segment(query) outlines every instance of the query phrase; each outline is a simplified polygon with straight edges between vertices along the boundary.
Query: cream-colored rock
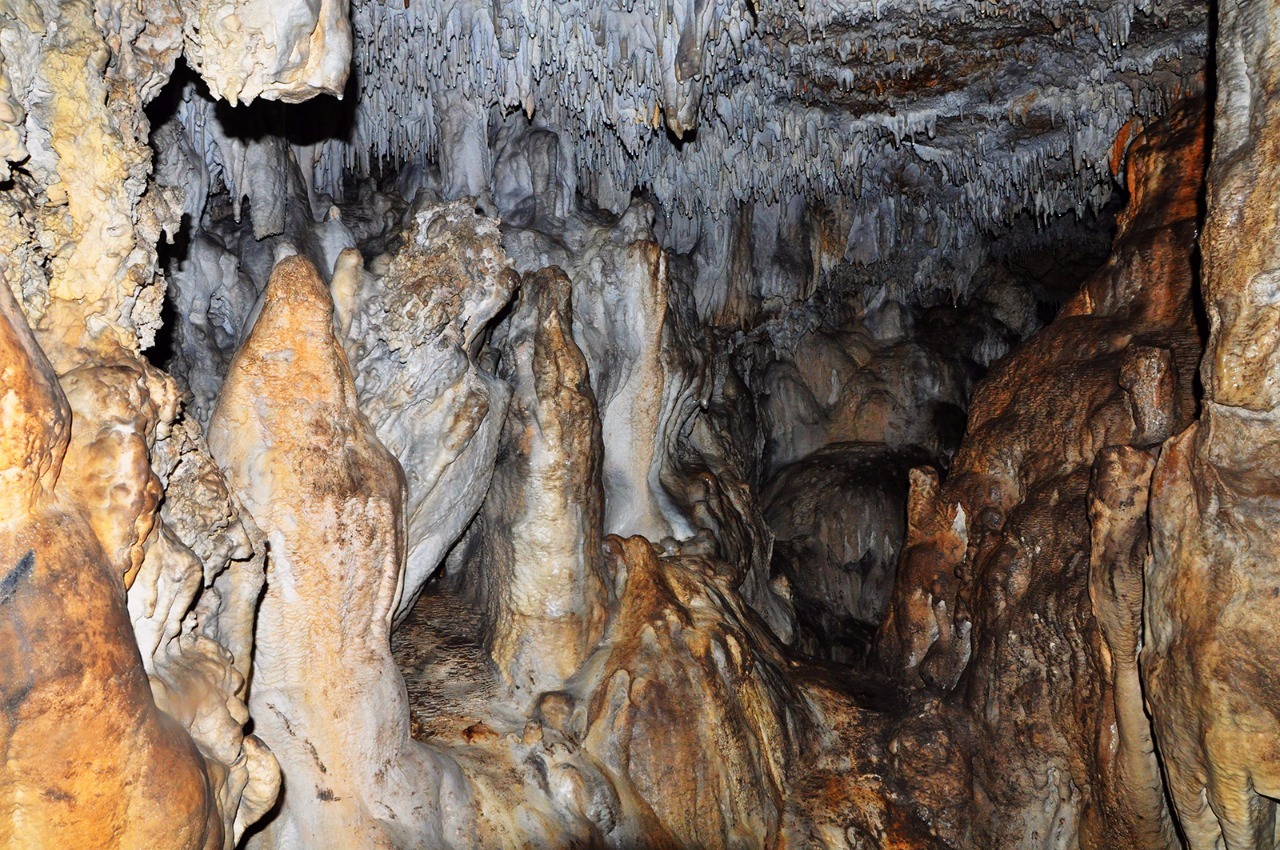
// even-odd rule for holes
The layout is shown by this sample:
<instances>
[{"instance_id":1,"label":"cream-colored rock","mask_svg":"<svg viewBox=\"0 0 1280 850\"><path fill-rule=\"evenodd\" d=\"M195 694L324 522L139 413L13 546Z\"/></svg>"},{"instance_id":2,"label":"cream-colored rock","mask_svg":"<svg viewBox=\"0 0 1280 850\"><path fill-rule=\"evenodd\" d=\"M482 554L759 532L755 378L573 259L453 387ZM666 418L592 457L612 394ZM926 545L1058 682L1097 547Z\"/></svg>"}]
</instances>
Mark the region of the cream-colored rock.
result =
<instances>
[{"instance_id":1,"label":"cream-colored rock","mask_svg":"<svg viewBox=\"0 0 1280 850\"><path fill-rule=\"evenodd\" d=\"M957 356L950 361L931 349L930 341L913 338L906 308L891 300L868 309L847 327L817 330L802 335L792 346L777 346L777 359L767 365L756 379L766 440L766 459L774 472L836 442L881 442L896 450L914 446L940 457L958 435L948 434L947 411L961 411L966 400L967 384Z\"/></svg>"},{"instance_id":2,"label":"cream-colored rock","mask_svg":"<svg viewBox=\"0 0 1280 850\"><path fill-rule=\"evenodd\" d=\"M483 511L483 565L479 578L490 616L490 651L505 681L524 704L542 692L558 690L575 673L602 634L608 599L601 546L601 427L588 378L587 363L572 337L571 287L563 272L554 268L523 277L519 303L504 329L503 358L514 393L501 437L498 463Z\"/></svg>"},{"instance_id":3,"label":"cream-colored rock","mask_svg":"<svg viewBox=\"0 0 1280 850\"><path fill-rule=\"evenodd\" d=\"M642 534L672 551L717 555L716 563L778 634L791 638L795 620L785 596L769 582L771 536L752 490L756 475L756 406L729 356L698 327L692 296L673 272L673 257L655 242L653 207L637 200L616 219L604 222L579 214L554 223L564 229L557 239L535 230L507 230L502 241L517 267L528 272L551 264L562 267L573 283L575 312L572 334L587 361L592 389L601 415L604 456L605 533ZM540 176L544 189L563 194L571 178L559 172Z\"/></svg>"},{"instance_id":4,"label":"cream-colored rock","mask_svg":"<svg viewBox=\"0 0 1280 850\"><path fill-rule=\"evenodd\" d=\"M159 520L157 509L162 485L151 464L151 449L159 432L166 438L177 408L172 381L143 362L124 358L108 366L82 366L61 379L74 415L71 440L59 490L82 506L100 542L130 591L128 602L135 638L158 706L185 727L205 757L228 849L276 801L280 775L273 758L257 739L243 733L249 716L244 702L245 678L235 667L232 654L213 638L236 632L237 618L248 618L250 629L257 597L232 599L231 604L204 616L192 610L206 585L205 564ZM246 670L252 645L250 636L229 642L241 653ZM176 488L168 497L174 503L189 495ZM217 614L224 614L227 622L218 629ZM255 590L261 592L260 565Z\"/></svg>"},{"instance_id":5,"label":"cream-colored rock","mask_svg":"<svg viewBox=\"0 0 1280 850\"><path fill-rule=\"evenodd\" d=\"M171 380L143 362L129 358L110 365L81 367L63 376L61 382L74 415L69 456L74 459L60 481L60 488L83 506L108 555L129 587L143 562L145 542L153 529L162 492L160 481L152 471L149 452L156 439L158 427L167 427L176 415L177 397Z\"/></svg>"},{"instance_id":6,"label":"cream-colored rock","mask_svg":"<svg viewBox=\"0 0 1280 850\"><path fill-rule=\"evenodd\" d=\"M25 159L21 178L0 194L0 244L14 262L11 280L51 361L61 373L85 362L88 353L110 356L149 344L158 326L163 287L155 275L155 247L163 220L173 214L168 197L146 191L150 159L143 105L171 71L180 49L179 24L169 3L118 6L11 1L3 6L5 68L11 101L25 113Z\"/></svg>"},{"instance_id":7,"label":"cream-colored rock","mask_svg":"<svg viewBox=\"0 0 1280 850\"><path fill-rule=\"evenodd\" d=\"M480 350L491 321L508 302L516 281L500 245L496 221L477 215L471 203L424 204L411 215L404 245L379 279L365 272L358 250L340 253L332 282L339 326L355 372L361 407L375 426L379 440L398 458L407 478L406 518L407 556L404 592L396 609L396 622L403 621L424 585L479 510L489 484L510 389L485 368Z\"/></svg>"},{"instance_id":8,"label":"cream-colored rock","mask_svg":"<svg viewBox=\"0 0 1280 850\"><path fill-rule=\"evenodd\" d=\"M234 104L262 97L293 103L306 100L318 94L342 95L351 61L352 37L347 0L324 0L320 2L237 0L222 4L183 2L186 59L198 70L216 95Z\"/></svg>"},{"instance_id":9,"label":"cream-colored rock","mask_svg":"<svg viewBox=\"0 0 1280 850\"><path fill-rule=\"evenodd\" d=\"M590 367L591 383L600 410L604 443L605 532L625 536L640 534L652 540L688 539L694 530L660 481L665 468L670 466L679 427L689 415L702 390L693 375L686 374L672 361L668 308L669 258L652 239L650 207L638 204L629 209L615 229L595 231L568 270L574 285L575 320L573 333Z\"/></svg>"},{"instance_id":10,"label":"cream-colored rock","mask_svg":"<svg viewBox=\"0 0 1280 850\"><path fill-rule=\"evenodd\" d=\"M27 159L28 153L24 144L25 133L23 126L25 116L24 112L13 96L12 84L0 58L0 168L3 175L7 178L12 164Z\"/></svg>"},{"instance_id":11,"label":"cream-colored rock","mask_svg":"<svg viewBox=\"0 0 1280 850\"><path fill-rule=\"evenodd\" d=\"M347 359L333 332L333 300L311 263L295 256L279 262L268 286L256 322L232 364L210 426L209 448L269 543L267 587L259 609L249 706L259 735L278 758L286 785L281 805L254 835L250 846L280 848L331 846L381 848L441 845L450 815L441 811L440 795L461 794L442 779L428 750L410 741L405 685L390 655L391 619L404 584L404 477L394 457L381 445L359 407Z\"/></svg>"}]
</instances>

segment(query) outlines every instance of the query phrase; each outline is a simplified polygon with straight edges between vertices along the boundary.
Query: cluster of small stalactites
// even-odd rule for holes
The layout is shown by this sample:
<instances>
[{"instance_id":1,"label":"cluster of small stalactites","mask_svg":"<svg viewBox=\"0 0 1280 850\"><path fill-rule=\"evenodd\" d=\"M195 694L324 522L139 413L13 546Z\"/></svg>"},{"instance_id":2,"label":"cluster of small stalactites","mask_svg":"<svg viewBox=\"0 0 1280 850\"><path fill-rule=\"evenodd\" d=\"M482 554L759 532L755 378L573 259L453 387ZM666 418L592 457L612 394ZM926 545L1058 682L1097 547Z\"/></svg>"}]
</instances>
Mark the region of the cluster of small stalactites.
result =
<instances>
[{"instance_id":1,"label":"cluster of small stalactites","mask_svg":"<svg viewBox=\"0 0 1280 850\"><path fill-rule=\"evenodd\" d=\"M797 194L851 204L857 228L874 228L874 239L851 232L851 259L873 261L920 237L943 247L1028 210L1043 218L1094 208L1110 195L1110 147L1125 121L1158 115L1204 64L1203 9L1191 0L1050 0L1046 3L926 0L748 2L744 0L396 0L359 4L353 9L359 106L350 140L330 147L317 166L336 192L339 174L434 159L443 145L442 114L459 98L495 113L523 109L571 147L583 190L602 206L617 209L640 187L672 211L719 214L749 200L772 202Z\"/></svg>"},{"instance_id":2,"label":"cluster of small stalactites","mask_svg":"<svg viewBox=\"0 0 1280 850\"><path fill-rule=\"evenodd\" d=\"M504 113L529 113L537 127L555 131L569 163L576 163L578 189L598 205L620 213L636 189L644 190L670 215L700 221L737 212L743 203L784 205L799 196L839 211L848 226L845 259L861 266L905 257L959 253L1028 212L1043 223L1067 212L1083 217L1111 197L1110 158L1117 135L1129 119L1149 119L1194 85L1205 60L1204 8L1194 0L390 0L355 4L354 123L305 155L314 188L340 199L344 177L452 158L454 167L485 173L493 162L458 164L458 158L481 157ZM213 118L212 102L188 88L178 114L196 153L204 155L208 185L223 185L236 197L253 189L237 185L243 153ZM936 287L937 264L910 257L908 289Z\"/></svg>"}]
</instances>

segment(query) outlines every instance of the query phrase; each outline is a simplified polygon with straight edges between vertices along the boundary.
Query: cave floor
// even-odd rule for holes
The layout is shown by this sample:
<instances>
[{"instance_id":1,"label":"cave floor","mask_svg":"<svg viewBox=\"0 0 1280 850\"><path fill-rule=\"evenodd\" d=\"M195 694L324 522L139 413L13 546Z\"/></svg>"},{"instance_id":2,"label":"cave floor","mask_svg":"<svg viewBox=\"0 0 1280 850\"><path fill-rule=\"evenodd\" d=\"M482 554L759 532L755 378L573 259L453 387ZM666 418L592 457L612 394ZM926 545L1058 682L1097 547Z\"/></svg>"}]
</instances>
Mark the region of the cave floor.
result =
<instances>
[{"instance_id":1,"label":"cave floor","mask_svg":"<svg viewBox=\"0 0 1280 850\"><path fill-rule=\"evenodd\" d=\"M522 722L514 710L508 710L504 689L482 642L482 615L467 602L454 594L429 588L419 599L410 615L392 635L392 652L406 682L411 712L412 733L419 741L468 742L493 733L493 727L519 728Z\"/></svg>"}]
</instances>

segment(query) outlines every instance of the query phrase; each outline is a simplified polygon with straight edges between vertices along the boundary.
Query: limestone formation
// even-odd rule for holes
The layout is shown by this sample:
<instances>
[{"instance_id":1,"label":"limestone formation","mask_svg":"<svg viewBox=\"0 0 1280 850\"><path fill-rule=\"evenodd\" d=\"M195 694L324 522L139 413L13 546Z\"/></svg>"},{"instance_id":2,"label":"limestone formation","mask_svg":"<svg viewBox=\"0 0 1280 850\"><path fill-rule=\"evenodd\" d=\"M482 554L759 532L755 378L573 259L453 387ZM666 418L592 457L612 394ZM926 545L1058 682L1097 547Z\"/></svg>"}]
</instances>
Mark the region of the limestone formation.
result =
<instances>
[{"instance_id":1,"label":"limestone formation","mask_svg":"<svg viewBox=\"0 0 1280 850\"><path fill-rule=\"evenodd\" d=\"M1013 846L1026 834L1086 847L1167 846L1171 837L1134 670L1141 592L1134 584L1134 559L1142 549L1139 502L1145 495L1143 450L1152 448L1193 415L1192 377L1199 345L1191 306L1193 233L1203 148L1202 118L1191 105L1129 145L1127 171L1132 205L1122 220L1111 259L1089 279L1055 321L997 367L975 392L964 441L941 488L926 473L914 476L909 530L891 610L881 628L880 661L907 680L957 692L962 719L990 757L974 758L971 795L991 803L973 811L968 839L982 846Z\"/></svg>"},{"instance_id":2,"label":"limestone formation","mask_svg":"<svg viewBox=\"0 0 1280 850\"><path fill-rule=\"evenodd\" d=\"M506 683L526 700L561 688L578 669L602 634L609 595L602 548L600 422L588 378L587 362L572 337L571 287L563 272L551 269L522 277L520 300L507 324L501 349L514 394L499 446L500 457L483 513L483 568L478 580L489 611L491 653Z\"/></svg>"},{"instance_id":3,"label":"limestone formation","mask_svg":"<svg viewBox=\"0 0 1280 850\"><path fill-rule=\"evenodd\" d=\"M367 275L357 251L340 254L332 283L344 343L350 349L361 406L375 426L380 440L397 456L407 476L407 566L404 590L396 609L397 622L404 619L423 587L477 513L488 489L511 388L483 366L479 352L494 316L507 305L515 284L494 221L479 216L465 202L440 206L426 203L412 213L405 245L379 278Z\"/></svg>"},{"instance_id":4,"label":"limestone formation","mask_svg":"<svg viewBox=\"0 0 1280 850\"><path fill-rule=\"evenodd\" d=\"M156 492L143 454L128 449L119 455L127 465L122 504L105 504L92 498L102 490L80 486L72 479L59 488L63 469L116 458L68 456L72 412L51 366L34 339L8 286L0 288L0 361L5 379L0 450L0 496L4 509L0 556L7 565L0 602L6 612L0 649L5 668L2 739L7 765L0 777L0 798L7 816L0 822L0 843L14 847L128 847L223 848L224 824L213 790L218 781L178 722L157 709L135 644L125 598L124 576L139 555L137 533L148 531L154 518ZM123 440L145 441L137 432Z\"/></svg>"},{"instance_id":5,"label":"limestone formation","mask_svg":"<svg viewBox=\"0 0 1280 850\"><path fill-rule=\"evenodd\" d=\"M352 847L404 847L440 834L439 809L425 807L414 795L441 791L428 753L411 741L404 684L391 658L389 635L394 609L404 588L404 474L358 407L354 381L333 326L333 299L312 265L302 257L290 257L276 266L252 330L233 361L210 425L210 449L269 544L267 587L259 608L249 707L258 733L279 760L285 780L281 806L251 841L255 847L310 847L337 841Z\"/></svg>"},{"instance_id":6,"label":"limestone formation","mask_svg":"<svg viewBox=\"0 0 1280 850\"><path fill-rule=\"evenodd\" d=\"M771 846L779 841L788 765L806 731L806 710L783 673L785 663L715 566L697 558L659 559L649 542L639 536L624 540L612 536L608 542L614 571L623 587L603 657L599 661L598 683L586 706L586 748L630 779L668 829L685 844L695 846ZM672 723L689 723L678 735L671 735Z\"/></svg>"},{"instance_id":7,"label":"limestone formation","mask_svg":"<svg viewBox=\"0 0 1280 850\"><path fill-rule=\"evenodd\" d=\"M1269 123L1280 106L1280 68L1274 55L1278 11L1268 3L1255 6L1225 5L1219 9L1219 86L1209 178L1208 211L1203 238L1205 303L1210 334L1201 371L1205 395L1200 419L1165 444L1151 482L1151 554L1146 566L1145 638L1140 662L1163 770L1188 847L1268 847L1274 839L1277 745L1280 741L1269 662L1277 646L1273 621L1278 583L1273 557L1274 520L1279 503L1275 490L1277 329L1272 284L1277 266L1275 227L1278 191L1276 133Z\"/></svg>"},{"instance_id":8,"label":"limestone formation","mask_svg":"<svg viewBox=\"0 0 1280 850\"><path fill-rule=\"evenodd\" d=\"M182 5L184 54L218 96L233 104L261 97L296 103L320 94L342 95L351 55L351 31L347 0L323 0L319 3L246 1L216 6L194 3Z\"/></svg>"},{"instance_id":9,"label":"limestone formation","mask_svg":"<svg viewBox=\"0 0 1280 850\"><path fill-rule=\"evenodd\" d=\"M874 0L632 0L79 2L0 0L0 846L142 850L545 847L1253 850L1277 843L1276 558L1280 146L1280 10L1270 0Z\"/></svg>"}]
</instances>

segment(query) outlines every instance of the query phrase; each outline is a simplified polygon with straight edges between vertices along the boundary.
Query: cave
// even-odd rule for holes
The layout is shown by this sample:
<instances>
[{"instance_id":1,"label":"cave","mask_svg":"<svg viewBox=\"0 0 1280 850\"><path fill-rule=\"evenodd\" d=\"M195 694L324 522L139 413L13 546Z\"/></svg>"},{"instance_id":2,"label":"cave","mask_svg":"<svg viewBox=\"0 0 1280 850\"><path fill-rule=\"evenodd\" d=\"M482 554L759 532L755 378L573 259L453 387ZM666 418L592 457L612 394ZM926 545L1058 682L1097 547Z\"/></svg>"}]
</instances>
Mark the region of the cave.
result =
<instances>
[{"instance_id":1,"label":"cave","mask_svg":"<svg viewBox=\"0 0 1280 850\"><path fill-rule=\"evenodd\" d=\"M505 0L0 0L0 847L144 850L499 848L1234 850L1280 847L1280 2L1266 0Z\"/></svg>"}]
</instances>

